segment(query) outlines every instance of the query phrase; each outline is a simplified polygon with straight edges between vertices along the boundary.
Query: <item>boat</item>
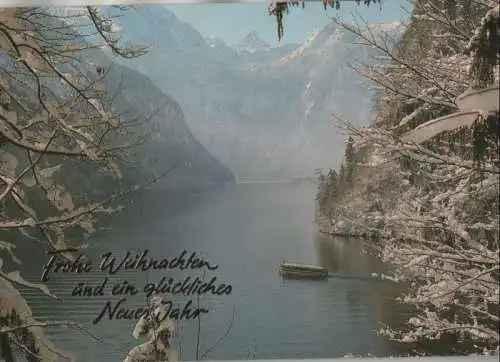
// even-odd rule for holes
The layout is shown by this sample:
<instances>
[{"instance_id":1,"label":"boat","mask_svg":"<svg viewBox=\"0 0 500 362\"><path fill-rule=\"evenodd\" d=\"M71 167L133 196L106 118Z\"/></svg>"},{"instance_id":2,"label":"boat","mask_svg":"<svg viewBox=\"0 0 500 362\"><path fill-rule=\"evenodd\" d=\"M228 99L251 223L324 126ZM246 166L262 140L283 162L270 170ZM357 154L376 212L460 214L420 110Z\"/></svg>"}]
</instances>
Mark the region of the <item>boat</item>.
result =
<instances>
[{"instance_id":1,"label":"boat","mask_svg":"<svg viewBox=\"0 0 500 362\"><path fill-rule=\"evenodd\" d=\"M286 262L283 262L279 268L279 273L282 278L287 279L301 279L322 280L326 280L329 275L328 269L320 266L303 264Z\"/></svg>"}]
</instances>

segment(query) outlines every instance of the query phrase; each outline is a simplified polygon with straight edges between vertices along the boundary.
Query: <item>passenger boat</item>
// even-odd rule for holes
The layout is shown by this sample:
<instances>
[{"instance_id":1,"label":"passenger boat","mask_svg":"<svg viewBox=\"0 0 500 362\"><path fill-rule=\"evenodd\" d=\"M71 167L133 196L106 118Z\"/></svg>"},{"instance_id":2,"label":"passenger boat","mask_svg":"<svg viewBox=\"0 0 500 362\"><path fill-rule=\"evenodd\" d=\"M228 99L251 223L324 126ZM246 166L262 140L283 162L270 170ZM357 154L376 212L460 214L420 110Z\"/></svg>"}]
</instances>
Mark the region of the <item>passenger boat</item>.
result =
<instances>
[{"instance_id":1,"label":"passenger boat","mask_svg":"<svg viewBox=\"0 0 500 362\"><path fill-rule=\"evenodd\" d=\"M329 275L328 269L320 266L312 265L301 264L295 263L283 262L279 268L279 273L282 278L287 279L302 279L323 280L327 279Z\"/></svg>"}]
</instances>

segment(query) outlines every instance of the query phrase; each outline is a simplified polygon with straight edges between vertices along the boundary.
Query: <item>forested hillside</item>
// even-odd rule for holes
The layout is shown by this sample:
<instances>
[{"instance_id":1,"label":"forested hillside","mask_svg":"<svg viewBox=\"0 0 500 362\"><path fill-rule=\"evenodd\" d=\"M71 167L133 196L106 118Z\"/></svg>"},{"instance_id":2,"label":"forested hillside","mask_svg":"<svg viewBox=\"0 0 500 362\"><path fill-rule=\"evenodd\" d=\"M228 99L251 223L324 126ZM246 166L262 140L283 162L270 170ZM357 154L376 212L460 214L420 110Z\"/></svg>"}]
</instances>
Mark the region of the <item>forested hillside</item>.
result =
<instances>
[{"instance_id":1,"label":"forested hillside","mask_svg":"<svg viewBox=\"0 0 500 362\"><path fill-rule=\"evenodd\" d=\"M417 0L403 36L396 46L389 48L384 44L362 34L361 30L348 25L349 29L360 36L362 42L379 50L383 65L358 69L379 89L374 120L371 126L362 129L351 126L347 120L336 119L349 134L342 167L319 174L318 207L318 222L321 232L333 234L373 234L381 238L369 242L379 248L382 258L394 267L394 273L385 277L397 282L406 282L409 290L400 300L416 309L405 331L382 330L389 336L420 348L425 344L428 349L434 341L448 348L450 353L481 353L498 349L499 275L499 125L498 104L489 111L461 109L457 97L467 91L498 88L499 30L499 6L493 1L445 0ZM428 127L417 143L409 138L408 132L429 121L444 116L460 118L474 117L468 126L439 129Z\"/></svg>"}]
</instances>

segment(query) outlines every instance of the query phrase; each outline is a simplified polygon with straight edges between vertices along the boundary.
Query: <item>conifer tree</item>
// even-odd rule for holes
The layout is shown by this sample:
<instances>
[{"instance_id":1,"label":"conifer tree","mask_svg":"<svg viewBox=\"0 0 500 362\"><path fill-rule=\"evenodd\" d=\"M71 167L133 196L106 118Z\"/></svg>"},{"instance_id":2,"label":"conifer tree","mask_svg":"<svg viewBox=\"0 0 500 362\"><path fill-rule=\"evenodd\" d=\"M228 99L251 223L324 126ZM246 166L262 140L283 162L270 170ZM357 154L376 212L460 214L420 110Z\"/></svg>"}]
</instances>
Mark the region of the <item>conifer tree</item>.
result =
<instances>
[{"instance_id":1,"label":"conifer tree","mask_svg":"<svg viewBox=\"0 0 500 362\"><path fill-rule=\"evenodd\" d=\"M353 144L353 140L352 136L349 136L346 146L345 154L344 158L346 163L346 181L348 184L352 182L352 178L355 165L355 156Z\"/></svg>"}]
</instances>

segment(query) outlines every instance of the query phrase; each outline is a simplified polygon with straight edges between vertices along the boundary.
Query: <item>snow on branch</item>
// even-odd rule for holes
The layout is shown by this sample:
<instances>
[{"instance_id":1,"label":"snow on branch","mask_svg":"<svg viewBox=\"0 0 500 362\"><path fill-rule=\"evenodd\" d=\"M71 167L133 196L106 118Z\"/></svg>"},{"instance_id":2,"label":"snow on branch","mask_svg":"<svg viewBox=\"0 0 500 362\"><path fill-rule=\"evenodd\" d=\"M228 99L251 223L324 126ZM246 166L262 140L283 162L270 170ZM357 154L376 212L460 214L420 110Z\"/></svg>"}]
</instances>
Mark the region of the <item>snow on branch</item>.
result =
<instances>
[{"instance_id":1,"label":"snow on branch","mask_svg":"<svg viewBox=\"0 0 500 362\"><path fill-rule=\"evenodd\" d=\"M172 344L171 339L175 330L175 323L172 319L163 317L168 315L166 298L161 296L152 296L148 314L141 317L138 321L133 331L133 336L137 339L143 336L147 338L146 342L133 348L124 360L124 362L144 362L148 361L169 362L177 361L177 357L175 349Z\"/></svg>"},{"instance_id":2,"label":"snow on branch","mask_svg":"<svg viewBox=\"0 0 500 362\"><path fill-rule=\"evenodd\" d=\"M31 310L21 294L7 280L0 278L0 326L0 339L6 338L7 342L15 341L16 345L20 347L26 358L32 358L32 356L38 356L41 361L54 362L58 361L62 358L68 361L75 361L74 355L68 352L57 349L45 336L43 332L42 327L49 325L64 325L68 322L62 323L39 323L33 318Z\"/></svg>"},{"instance_id":3,"label":"snow on branch","mask_svg":"<svg viewBox=\"0 0 500 362\"><path fill-rule=\"evenodd\" d=\"M150 185L167 175L172 168L159 172L140 185L136 185L136 180L123 180L122 167L130 164L131 155L137 147L151 140L154 133L148 128L150 117L136 119L115 109L115 97L124 91L119 81L112 94L108 88L118 82L112 77L113 63L110 58L106 64L96 64L95 49L109 49L114 56L132 58L144 54L145 47L120 47L114 17L95 7L78 8L71 14L64 14L49 8L0 8L0 44L2 63L0 70L0 229L7 240L15 242L0 242L0 310L2 347L9 345L8 359L15 347L31 360L55 361L60 354L43 335L43 328L72 323L36 322L26 301L16 288L22 286L55 298L45 284L31 283L24 279L18 270L4 270L2 261L8 257L18 265L22 262L14 253L16 242L42 244L49 250L66 249L96 231L100 216L121 210L117 200ZM76 24L85 26L92 31L79 33L75 28ZM73 258L67 252L64 257Z\"/></svg>"},{"instance_id":4,"label":"snow on branch","mask_svg":"<svg viewBox=\"0 0 500 362\"><path fill-rule=\"evenodd\" d=\"M476 80L475 87L483 88L494 83L496 79L495 75L498 71L500 52L500 15L499 4L492 8L485 14L466 47L465 54L473 54L473 65L472 70Z\"/></svg>"}]
</instances>

